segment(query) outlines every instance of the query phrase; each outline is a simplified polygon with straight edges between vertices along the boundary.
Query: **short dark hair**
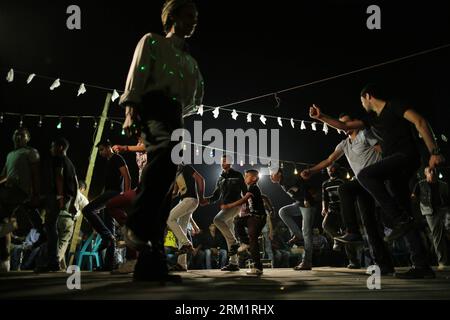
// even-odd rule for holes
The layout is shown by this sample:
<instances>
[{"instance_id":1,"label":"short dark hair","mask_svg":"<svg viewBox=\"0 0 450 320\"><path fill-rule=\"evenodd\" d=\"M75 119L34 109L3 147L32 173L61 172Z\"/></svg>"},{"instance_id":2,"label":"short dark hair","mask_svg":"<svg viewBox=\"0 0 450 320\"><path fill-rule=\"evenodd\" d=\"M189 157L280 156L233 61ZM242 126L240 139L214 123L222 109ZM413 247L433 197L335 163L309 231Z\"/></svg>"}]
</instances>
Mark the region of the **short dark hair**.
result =
<instances>
[{"instance_id":1,"label":"short dark hair","mask_svg":"<svg viewBox=\"0 0 450 320\"><path fill-rule=\"evenodd\" d=\"M70 145L70 144L67 139L63 138L65 137L62 137L58 138L53 141L55 145L63 148L63 151L67 151Z\"/></svg>"},{"instance_id":2,"label":"short dark hair","mask_svg":"<svg viewBox=\"0 0 450 320\"><path fill-rule=\"evenodd\" d=\"M96 146L97 148L101 146L111 147L112 145L111 141L108 139L102 139Z\"/></svg>"},{"instance_id":3,"label":"short dark hair","mask_svg":"<svg viewBox=\"0 0 450 320\"><path fill-rule=\"evenodd\" d=\"M251 169L247 170L244 172L249 174L258 176L259 175L259 171L254 169Z\"/></svg>"},{"instance_id":4,"label":"short dark hair","mask_svg":"<svg viewBox=\"0 0 450 320\"><path fill-rule=\"evenodd\" d=\"M363 97L365 97L367 93L368 94L373 97L377 99L386 100L387 98L386 90L379 85L374 83L368 83L361 91L360 96Z\"/></svg>"},{"instance_id":5,"label":"short dark hair","mask_svg":"<svg viewBox=\"0 0 450 320\"><path fill-rule=\"evenodd\" d=\"M28 136L28 139L31 139L31 135L29 131L26 127L20 127L16 129L17 132Z\"/></svg>"}]
</instances>

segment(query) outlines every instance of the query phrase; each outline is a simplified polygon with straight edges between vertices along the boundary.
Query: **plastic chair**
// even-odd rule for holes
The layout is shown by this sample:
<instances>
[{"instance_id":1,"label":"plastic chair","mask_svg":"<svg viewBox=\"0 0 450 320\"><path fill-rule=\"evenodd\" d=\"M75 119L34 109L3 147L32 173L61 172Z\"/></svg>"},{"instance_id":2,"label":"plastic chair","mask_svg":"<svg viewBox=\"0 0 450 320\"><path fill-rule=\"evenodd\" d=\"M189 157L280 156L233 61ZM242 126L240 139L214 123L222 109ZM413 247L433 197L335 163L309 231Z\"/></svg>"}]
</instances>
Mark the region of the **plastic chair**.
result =
<instances>
[{"instance_id":1,"label":"plastic chair","mask_svg":"<svg viewBox=\"0 0 450 320\"><path fill-rule=\"evenodd\" d=\"M89 271L93 271L93 256L95 259L96 267L99 268L100 266L100 261L98 249L102 241L101 237L98 233L94 241L94 233L95 235L94 231L83 244L79 253L77 261L77 265L81 268L84 256L89 258L88 263L88 267ZM91 249L92 250L88 251L90 247Z\"/></svg>"}]
</instances>

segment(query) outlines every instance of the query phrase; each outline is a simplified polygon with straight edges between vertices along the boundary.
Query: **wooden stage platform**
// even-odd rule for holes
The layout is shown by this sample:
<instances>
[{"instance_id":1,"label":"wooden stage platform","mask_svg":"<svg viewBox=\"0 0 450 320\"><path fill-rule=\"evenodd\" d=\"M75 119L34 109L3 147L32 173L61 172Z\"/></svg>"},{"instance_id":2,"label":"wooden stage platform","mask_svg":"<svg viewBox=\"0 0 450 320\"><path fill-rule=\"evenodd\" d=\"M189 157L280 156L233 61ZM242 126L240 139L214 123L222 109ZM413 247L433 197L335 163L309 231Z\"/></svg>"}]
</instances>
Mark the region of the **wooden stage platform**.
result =
<instances>
[{"instance_id":1,"label":"wooden stage platform","mask_svg":"<svg viewBox=\"0 0 450 320\"><path fill-rule=\"evenodd\" d=\"M66 283L69 275L65 273L37 274L30 272L14 272L4 275L0 275L0 300L17 299L61 299L65 300L106 299L196 300L246 299L259 300L314 300L318 299L335 300L342 300L361 299L365 300L382 299L425 299L450 300L450 269L438 271L436 279L428 280L400 280L391 276L381 277L381 290L368 290L367 285L367 275L364 269L356 270L341 268L318 267L310 271L295 271L291 269L265 269L263 276L256 278L246 275L244 270L237 272L222 272L218 270L195 270L179 274L183 276L183 282L179 284L167 284L163 286L151 283L133 283L131 275L113 275L102 272L81 272L81 290L68 290Z\"/></svg>"}]
</instances>

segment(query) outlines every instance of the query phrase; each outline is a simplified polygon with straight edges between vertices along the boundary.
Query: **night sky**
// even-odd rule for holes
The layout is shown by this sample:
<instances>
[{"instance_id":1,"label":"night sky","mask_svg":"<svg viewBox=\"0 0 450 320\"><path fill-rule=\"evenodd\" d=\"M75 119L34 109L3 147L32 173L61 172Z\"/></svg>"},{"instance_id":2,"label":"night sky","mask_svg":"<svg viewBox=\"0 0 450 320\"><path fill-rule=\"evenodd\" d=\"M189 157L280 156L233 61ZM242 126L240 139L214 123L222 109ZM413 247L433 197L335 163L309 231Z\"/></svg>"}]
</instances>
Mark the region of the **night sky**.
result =
<instances>
[{"instance_id":1,"label":"night sky","mask_svg":"<svg viewBox=\"0 0 450 320\"><path fill-rule=\"evenodd\" d=\"M218 106L291 87L450 43L450 11L445 1L395 1L395 5L386 1L273 1L264 4L260 1L227 1L199 0L199 22L196 33L189 41L191 53L197 60L205 80L204 104ZM14 83L7 83L5 77L10 68L30 73L123 90L132 55L139 39L147 32L162 33L160 11L163 1L156 0L115 2L105 1L19 1L5 0L0 3L0 112L100 116L107 91L88 88L86 94L76 97L78 86L64 84L54 91L50 91L51 80L36 79L28 86L25 82L27 76L17 74ZM273 96L231 107L239 110L298 119L308 119L308 107L313 103L320 105L326 113L337 115L343 111L359 114L363 111L359 99L359 90L368 82L380 82L390 88L394 95L405 100L427 117L436 133L449 136L450 48L433 53L279 95L282 104L277 108ZM45 162L52 136L63 135L71 142L69 156L77 167L79 177L84 180L94 133L93 120L82 120L79 129L75 129L75 120L63 120L63 129L56 130L57 119L45 119L42 128L37 128L38 118L24 118L24 125L30 129L32 136L31 145L38 148ZM302 131L286 123L280 131L280 159L311 163L326 157L343 137L332 130L326 137L322 132ZM202 119L204 130L211 128L278 128L276 121L269 119L265 127L255 120L249 125L242 114L235 122L227 112L222 112L216 121L211 113L186 119L186 128L192 129L193 121ZM5 117L0 127L0 165L4 164L6 155L12 148L11 134L19 123L19 117ZM265 176L260 183L262 190L273 198L277 208L289 202L289 198ZM66 7L75 3L81 7L81 30L67 30L66 25ZM367 6L374 3L381 7L382 30L367 30ZM209 195L220 171L220 167L199 165L195 168L205 176ZM112 132L107 125L105 133L116 144L134 143L121 135L118 125ZM196 212L201 224L208 223L216 212L215 208L209 207ZM91 197L98 193L102 178L101 166L95 171ZM110 116L122 116L123 112L116 103L111 103ZM125 157L135 178L136 174L134 156ZM440 140L441 145L448 156L448 145Z\"/></svg>"}]
</instances>

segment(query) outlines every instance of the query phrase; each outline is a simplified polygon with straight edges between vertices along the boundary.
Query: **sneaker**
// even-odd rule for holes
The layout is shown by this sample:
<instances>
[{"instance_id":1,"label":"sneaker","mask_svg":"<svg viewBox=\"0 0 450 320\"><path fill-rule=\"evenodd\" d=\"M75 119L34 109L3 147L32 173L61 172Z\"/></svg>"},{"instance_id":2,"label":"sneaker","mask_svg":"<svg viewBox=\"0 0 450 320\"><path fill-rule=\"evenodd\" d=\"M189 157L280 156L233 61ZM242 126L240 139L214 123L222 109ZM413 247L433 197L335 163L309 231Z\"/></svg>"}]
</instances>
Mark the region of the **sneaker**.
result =
<instances>
[{"instance_id":1,"label":"sneaker","mask_svg":"<svg viewBox=\"0 0 450 320\"><path fill-rule=\"evenodd\" d=\"M411 267L408 271L400 273L396 272L394 277L401 279L433 279L435 278L435 274L433 270L429 267L421 268Z\"/></svg>"},{"instance_id":2,"label":"sneaker","mask_svg":"<svg viewBox=\"0 0 450 320\"><path fill-rule=\"evenodd\" d=\"M361 235L362 234L351 233L347 233L344 235L339 237L335 237L334 240L346 244L356 244L363 243L363 239Z\"/></svg>"},{"instance_id":3,"label":"sneaker","mask_svg":"<svg viewBox=\"0 0 450 320\"><path fill-rule=\"evenodd\" d=\"M334 238L333 251L340 252L342 249L343 244L335 239Z\"/></svg>"},{"instance_id":4,"label":"sneaker","mask_svg":"<svg viewBox=\"0 0 450 320\"><path fill-rule=\"evenodd\" d=\"M312 270L312 269L311 265L306 264L302 262L301 263L293 268L296 271L307 271Z\"/></svg>"},{"instance_id":5,"label":"sneaker","mask_svg":"<svg viewBox=\"0 0 450 320\"><path fill-rule=\"evenodd\" d=\"M252 275L259 276L263 274L263 270L256 268L251 268L250 270L245 273L248 275Z\"/></svg>"},{"instance_id":6,"label":"sneaker","mask_svg":"<svg viewBox=\"0 0 450 320\"><path fill-rule=\"evenodd\" d=\"M0 273L6 273L10 271L10 260L3 260L5 261L0 261Z\"/></svg>"},{"instance_id":7,"label":"sneaker","mask_svg":"<svg viewBox=\"0 0 450 320\"><path fill-rule=\"evenodd\" d=\"M403 221L398 223L392 230L390 234L384 237L384 241L387 242L391 242L402 237L411 230L415 226L414 221L412 218L407 218L407 219Z\"/></svg>"},{"instance_id":8,"label":"sneaker","mask_svg":"<svg viewBox=\"0 0 450 320\"><path fill-rule=\"evenodd\" d=\"M221 271L238 271L240 270L239 266L235 264L229 263L229 264L221 268Z\"/></svg>"},{"instance_id":9,"label":"sneaker","mask_svg":"<svg viewBox=\"0 0 450 320\"><path fill-rule=\"evenodd\" d=\"M131 260L129 260L126 262L120 265L117 269L112 271L111 274L130 274L134 272L134 270L137 260L135 259Z\"/></svg>"},{"instance_id":10,"label":"sneaker","mask_svg":"<svg viewBox=\"0 0 450 320\"><path fill-rule=\"evenodd\" d=\"M233 244L230 249L228 253L228 256L232 256L237 254L238 252L238 248L239 250L240 245L236 243L237 244Z\"/></svg>"},{"instance_id":11,"label":"sneaker","mask_svg":"<svg viewBox=\"0 0 450 320\"><path fill-rule=\"evenodd\" d=\"M177 263L173 266L169 268L169 271L174 272L185 272L189 271L183 266Z\"/></svg>"},{"instance_id":12,"label":"sneaker","mask_svg":"<svg viewBox=\"0 0 450 320\"><path fill-rule=\"evenodd\" d=\"M139 251L141 249L145 247L151 247L150 242L146 242L140 239L135 235L133 231L126 226L122 226L121 232L126 243L129 248Z\"/></svg>"},{"instance_id":13,"label":"sneaker","mask_svg":"<svg viewBox=\"0 0 450 320\"><path fill-rule=\"evenodd\" d=\"M352 263L350 263L347 267L347 269L359 269L361 268L360 264Z\"/></svg>"},{"instance_id":14,"label":"sneaker","mask_svg":"<svg viewBox=\"0 0 450 320\"><path fill-rule=\"evenodd\" d=\"M193 252L193 248L192 244L189 243L187 244L182 245L180 249L179 248L178 253L179 255L186 254Z\"/></svg>"},{"instance_id":15,"label":"sneaker","mask_svg":"<svg viewBox=\"0 0 450 320\"><path fill-rule=\"evenodd\" d=\"M237 253L241 253L247 251L250 247L250 245L243 243L242 243L238 249L237 251L239 252Z\"/></svg>"}]
</instances>

